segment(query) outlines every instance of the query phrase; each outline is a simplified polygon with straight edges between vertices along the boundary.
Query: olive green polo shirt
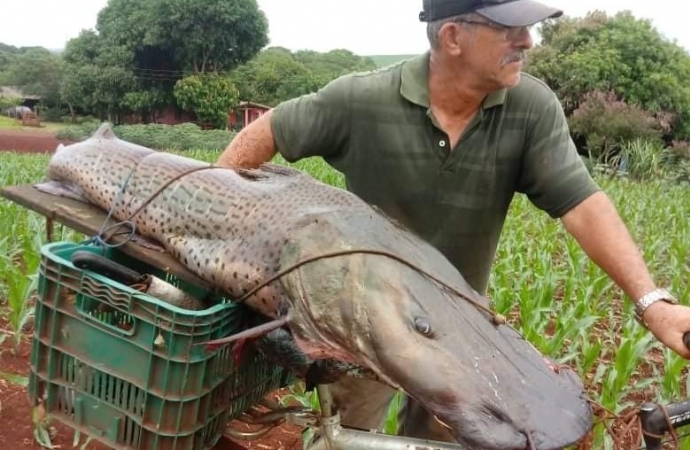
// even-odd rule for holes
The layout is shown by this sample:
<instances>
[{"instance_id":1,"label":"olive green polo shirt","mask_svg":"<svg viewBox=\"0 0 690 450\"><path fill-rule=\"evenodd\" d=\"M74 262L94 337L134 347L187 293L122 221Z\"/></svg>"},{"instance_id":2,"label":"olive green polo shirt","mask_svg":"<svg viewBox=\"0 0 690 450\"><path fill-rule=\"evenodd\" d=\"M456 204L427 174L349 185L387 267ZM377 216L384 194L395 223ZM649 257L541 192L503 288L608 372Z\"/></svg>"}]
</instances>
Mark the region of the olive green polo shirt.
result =
<instances>
[{"instance_id":1,"label":"olive green polo shirt","mask_svg":"<svg viewBox=\"0 0 690 450\"><path fill-rule=\"evenodd\" d=\"M570 136L562 108L555 94L544 83L524 73L517 87L496 92L485 98L480 110L467 127L454 149L450 148L448 136L439 127L430 109L427 82L429 53L377 71L347 75L333 81L318 92L282 103L274 109L271 125L278 151L289 161L318 155L344 174L348 190L394 217L442 252L477 291L485 293L500 234L510 203L516 192L526 194L535 206L558 218L598 189L579 157Z\"/></svg>"}]
</instances>

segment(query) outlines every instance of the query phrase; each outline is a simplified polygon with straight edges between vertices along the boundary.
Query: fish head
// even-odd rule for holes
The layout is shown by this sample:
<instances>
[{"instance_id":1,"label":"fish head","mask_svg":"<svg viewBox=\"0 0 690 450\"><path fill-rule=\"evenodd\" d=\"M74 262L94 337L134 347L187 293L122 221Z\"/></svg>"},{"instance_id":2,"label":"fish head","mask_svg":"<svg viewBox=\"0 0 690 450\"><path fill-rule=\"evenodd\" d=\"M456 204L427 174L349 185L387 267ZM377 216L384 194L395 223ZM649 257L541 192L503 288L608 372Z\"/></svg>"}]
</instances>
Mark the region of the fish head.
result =
<instances>
[{"instance_id":1,"label":"fish head","mask_svg":"<svg viewBox=\"0 0 690 450\"><path fill-rule=\"evenodd\" d=\"M520 450L532 447L539 450L562 448L580 440L591 429L591 412L578 377L568 370L556 373L537 350L510 326L496 323L486 309L489 301L472 289L441 255L408 238L400 239L400 245L383 252L367 252L366 242L356 239L362 250L329 228L342 232L342 226L330 227L314 224L302 239L295 233L290 257L285 257L285 266L313 259L284 277L285 290L292 298L291 323L298 344L308 350L318 346L319 354L365 365L392 387L401 389L420 403L459 442L467 447L488 450ZM333 255L334 246L347 253L318 259L318 255ZM424 251L404 251L412 243ZM405 261L400 254L419 257ZM443 273L445 280L435 277L434 273Z\"/></svg>"}]
</instances>

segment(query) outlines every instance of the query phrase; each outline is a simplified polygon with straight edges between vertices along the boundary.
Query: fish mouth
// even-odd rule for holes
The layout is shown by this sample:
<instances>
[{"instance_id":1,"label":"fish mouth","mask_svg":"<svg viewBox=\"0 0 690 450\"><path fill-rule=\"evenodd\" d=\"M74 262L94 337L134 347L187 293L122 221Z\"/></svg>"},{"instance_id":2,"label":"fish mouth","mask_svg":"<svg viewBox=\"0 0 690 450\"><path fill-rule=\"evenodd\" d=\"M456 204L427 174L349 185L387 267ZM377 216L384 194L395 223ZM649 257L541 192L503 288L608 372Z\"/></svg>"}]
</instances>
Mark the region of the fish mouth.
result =
<instances>
[{"instance_id":1,"label":"fish mouth","mask_svg":"<svg viewBox=\"0 0 690 450\"><path fill-rule=\"evenodd\" d=\"M573 438L567 441L555 439L548 433L533 431L512 421L499 410L494 408L490 404L479 407L472 406L464 408L455 408L443 418L433 414L433 419L443 428L459 443L469 450L560 450L576 442ZM433 405L424 406L432 409L449 411L447 406Z\"/></svg>"},{"instance_id":2,"label":"fish mouth","mask_svg":"<svg viewBox=\"0 0 690 450\"><path fill-rule=\"evenodd\" d=\"M504 345L504 350L510 357L503 357L496 353L487 355L477 363L467 363L473 360L472 346L462 347L461 342L453 342L444 350L427 345L423 351L407 350L418 345L402 343L399 334L395 342L401 345L397 354L386 351L377 358L379 370L398 382L403 390L428 412L429 420L435 420L459 443L468 449L487 450L558 450L578 442L591 428L591 410L580 380L574 372L564 368L558 373L554 372L536 352L508 353L509 344Z\"/></svg>"},{"instance_id":3,"label":"fish mouth","mask_svg":"<svg viewBox=\"0 0 690 450\"><path fill-rule=\"evenodd\" d=\"M449 434L459 443L469 450L534 450L532 434L523 427L508 418L497 408L489 404L466 403L463 407L459 404L450 405L446 403L423 401L418 401L427 411L432 412L428 420L434 421ZM421 435L415 435L411 437L426 438ZM422 419L414 416L414 420Z\"/></svg>"},{"instance_id":4,"label":"fish mouth","mask_svg":"<svg viewBox=\"0 0 690 450\"><path fill-rule=\"evenodd\" d=\"M471 413L464 413L462 422L454 422L454 428L437 418L438 422L447 427L452 436L459 442L470 449L495 450L521 450L528 449L529 438L527 433L504 418L487 412L475 411Z\"/></svg>"}]
</instances>

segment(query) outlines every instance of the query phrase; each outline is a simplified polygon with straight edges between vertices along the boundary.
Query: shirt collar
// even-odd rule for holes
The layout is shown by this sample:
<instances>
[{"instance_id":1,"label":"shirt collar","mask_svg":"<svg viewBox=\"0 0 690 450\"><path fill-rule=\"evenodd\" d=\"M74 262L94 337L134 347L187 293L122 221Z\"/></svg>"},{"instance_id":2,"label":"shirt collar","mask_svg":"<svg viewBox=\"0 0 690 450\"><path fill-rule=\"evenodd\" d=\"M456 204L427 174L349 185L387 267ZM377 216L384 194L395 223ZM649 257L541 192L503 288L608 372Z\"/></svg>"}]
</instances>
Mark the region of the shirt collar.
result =
<instances>
[{"instance_id":1,"label":"shirt collar","mask_svg":"<svg viewBox=\"0 0 690 450\"><path fill-rule=\"evenodd\" d=\"M400 91L401 95L409 101L426 108L430 107L428 87L427 82L428 78L430 53L428 51L407 61L403 62ZM507 89L501 89L488 95L482 103L482 109L485 110L495 106L503 105L507 94Z\"/></svg>"}]
</instances>

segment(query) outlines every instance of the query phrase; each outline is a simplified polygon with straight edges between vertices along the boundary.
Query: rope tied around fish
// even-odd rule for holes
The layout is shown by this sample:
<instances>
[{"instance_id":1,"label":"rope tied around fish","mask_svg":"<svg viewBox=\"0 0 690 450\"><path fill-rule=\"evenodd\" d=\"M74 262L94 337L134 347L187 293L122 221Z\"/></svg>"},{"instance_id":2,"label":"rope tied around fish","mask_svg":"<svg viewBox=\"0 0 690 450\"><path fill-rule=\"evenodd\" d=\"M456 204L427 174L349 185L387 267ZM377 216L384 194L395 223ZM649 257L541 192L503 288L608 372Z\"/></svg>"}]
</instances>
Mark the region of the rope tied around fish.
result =
<instances>
[{"instance_id":1,"label":"rope tied around fish","mask_svg":"<svg viewBox=\"0 0 690 450\"><path fill-rule=\"evenodd\" d=\"M130 241L137 233L136 226L132 219L173 183L190 174L205 170L235 170L241 174L251 173L251 169L232 169L211 164L207 166L196 167L178 174L163 184L145 201L125 219L107 226L114 213L115 206L119 203L136 171L136 167L128 174L98 233L84 243L94 243L102 247L118 248ZM377 255L390 258L407 266L432 280L452 293L489 315L491 321L497 326L501 325L513 328L507 321L505 316L482 304L455 289L447 283L413 263L391 252L371 249L349 249L326 253L300 260L258 284L234 301L241 303L268 285L303 266L320 260L356 254L364 254ZM630 449L631 444L638 448L643 439L643 432L640 423L639 408L633 408L628 412L618 415L591 399L587 398L599 423L603 423L612 439L615 450ZM289 324L286 316L248 329L227 337L197 344L204 345L209 349L214 349L235 341L240 341L261 336L273 330ZM593 430L577 445L574 450L589 450L593 448ZM123 234L117 232L123 225L130 228L122 242L115 244L109 242L116 234ZM574 370L566 365L553 365L545 359L550 368L557 373L564 369ZM670 431L675 450L680 448L678 436L672 431ZM536 448L531 436L527 434L528 448ZM666 418L670 426L670 420L667 413ZM614 421L613 426L606 421ZM668 430L673 430L671 425Z\"/></svg>"},{"instance_id":2,"label":"rope tied around fish","mask_svg":"<svg viewBox=\"0 0 690 450\"><path fill-rule=\"evenodd\" d=\"M168 187L175 182L188 175L199 171L216 169L227 170L235 170L241 173L248 173L252 171L245 169L234 169L211 164L207 166L196 167L178 174L164 183L145 201L125 219L106 227L108 220L112 217L115 207L121 199L136 170L136 167L129 173L118 193L118 197L111 208L98 234L86 241L95 243L104 247L119 247L133 238L136 234L136 225L131 220L137 215ZM391 252L368 249L351 249L326 253L302 260L268 278L234 301L241 303L269 284L304 265L323 259L354 254L370 254L384 256L395 260L419 272L488 314L495 325L508 325L506 317L472 299L420 267ZM287 318L283 318L255 327L238 334L214 341L210 341L204 344L215 346L229 343L237 340L260 335L286 324ZM109 244L108 242L116 233L117 229L126 224L130 229L127 239L118 244Z\"/></svg>"}]
</instances>

